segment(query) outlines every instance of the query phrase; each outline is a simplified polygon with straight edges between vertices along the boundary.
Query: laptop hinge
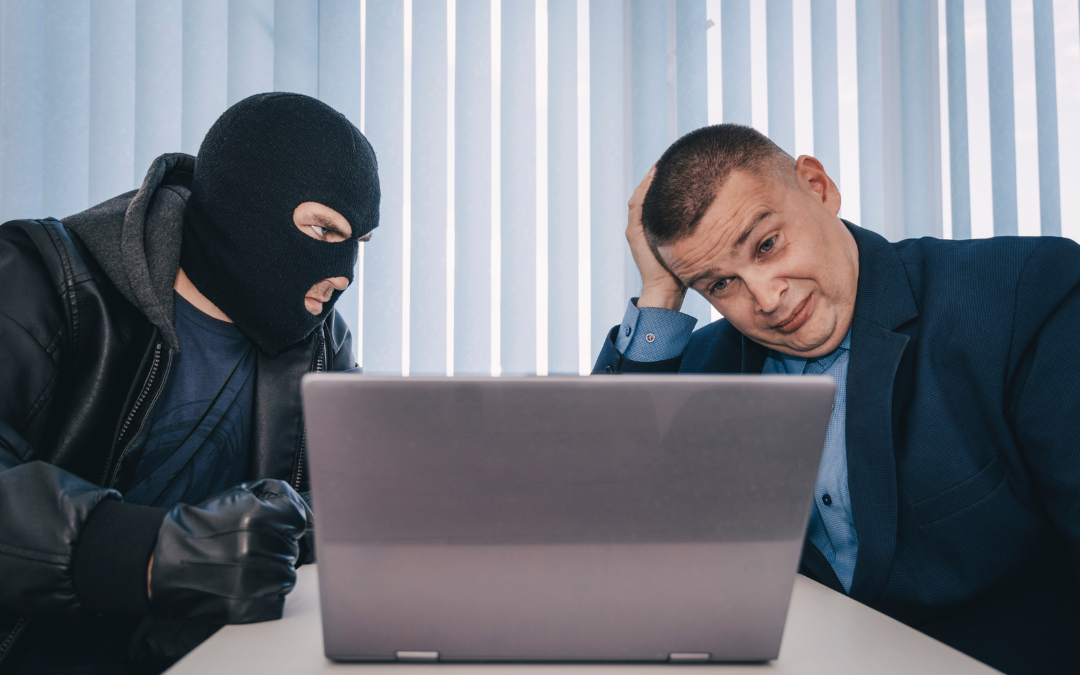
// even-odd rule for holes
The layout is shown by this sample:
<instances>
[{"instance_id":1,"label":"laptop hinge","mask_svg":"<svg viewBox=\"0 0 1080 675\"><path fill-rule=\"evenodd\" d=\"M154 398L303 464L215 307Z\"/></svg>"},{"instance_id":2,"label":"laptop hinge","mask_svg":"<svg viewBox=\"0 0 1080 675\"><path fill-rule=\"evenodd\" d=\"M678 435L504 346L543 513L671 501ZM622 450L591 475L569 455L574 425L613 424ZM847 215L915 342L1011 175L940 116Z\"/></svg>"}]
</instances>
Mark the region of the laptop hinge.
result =
<instances>
[{"instance_id":1,"label":"laptop hinge","mask_svg":"<svg viewBox=\"0 0 1080 675\"><path fill-rule=\"evenodd\" d=\"M698 653L686 652L674 652L669 653L668 660L671 662L702 662L709 661L711 654L707 652Z\"/></svg>"},{"instance_id":2,"label":"laptop hinge","mask_svg":"<svg viewBox=\"0 0 1080 675\"><path fill-rule=\"evenodd\" d=\"M396 651L395 656L398 661L427 662L439 661L439 651Z\"/></svg>"}]
</instances>

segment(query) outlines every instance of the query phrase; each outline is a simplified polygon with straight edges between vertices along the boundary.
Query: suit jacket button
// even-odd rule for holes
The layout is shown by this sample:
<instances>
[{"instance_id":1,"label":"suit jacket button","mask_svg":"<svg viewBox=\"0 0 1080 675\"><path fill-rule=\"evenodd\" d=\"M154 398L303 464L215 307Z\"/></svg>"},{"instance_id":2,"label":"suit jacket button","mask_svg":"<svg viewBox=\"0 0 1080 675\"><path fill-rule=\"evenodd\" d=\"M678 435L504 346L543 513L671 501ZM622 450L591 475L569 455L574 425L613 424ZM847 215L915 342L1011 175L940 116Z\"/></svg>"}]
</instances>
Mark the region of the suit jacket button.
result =
<instances>
[{"instance_id":1,"label":"suit jacket button","mask_svg":"<svg viewBox=\"0 0 1080 675\"><path fill-rule=\"evenodd\" d=\"M607 374L612 374L613 370L611 366L605 366L604 371Z\"/></svg>"}]
</instances>

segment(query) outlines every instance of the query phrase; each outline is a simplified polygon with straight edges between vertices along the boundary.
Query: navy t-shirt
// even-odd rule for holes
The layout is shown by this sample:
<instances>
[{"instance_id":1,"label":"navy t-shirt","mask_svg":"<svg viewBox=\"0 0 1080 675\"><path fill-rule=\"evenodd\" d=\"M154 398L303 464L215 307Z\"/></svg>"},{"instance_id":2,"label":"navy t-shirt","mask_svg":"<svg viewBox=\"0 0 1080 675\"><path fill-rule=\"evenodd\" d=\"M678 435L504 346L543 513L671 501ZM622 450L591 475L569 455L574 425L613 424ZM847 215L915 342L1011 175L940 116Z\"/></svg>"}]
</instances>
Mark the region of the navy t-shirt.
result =
<instances>
[{"instance_id":1,"label":"navy t-shirt","mask_svg":"<svg viewBox=\"0 0 1080 675\"><path fill-rule=\"evenodd\" d=\"M125 502L166 507L179 503L196 504L242 482L245 471L252 414L255 355L253 346L235 325L209 317L175 293L175 325L181 352L174 356L163 389L137 442L144 446L131 484L125 494Z\"/></svg>"}]
</instances>

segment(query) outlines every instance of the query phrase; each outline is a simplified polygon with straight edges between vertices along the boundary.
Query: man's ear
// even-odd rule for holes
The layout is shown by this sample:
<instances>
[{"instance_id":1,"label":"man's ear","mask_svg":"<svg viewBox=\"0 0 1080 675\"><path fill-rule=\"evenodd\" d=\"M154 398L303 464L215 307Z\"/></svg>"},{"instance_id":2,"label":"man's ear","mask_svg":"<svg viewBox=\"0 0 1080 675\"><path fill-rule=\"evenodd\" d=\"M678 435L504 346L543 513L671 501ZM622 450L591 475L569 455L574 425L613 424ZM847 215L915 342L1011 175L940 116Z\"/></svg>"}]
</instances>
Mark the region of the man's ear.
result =
<instances>
[{"instance_id":1,"label":"man's ear","mask_svg":"<svg viewBox=\"0 0 1080 675\"><path fill-rule=\"evenodd\" d=\"M838 189L833 181L827 174L821 162L812 156L803 155L798 158L796 165L796 176L801 188L812 193L835 217L839 213L841 202L841 196Z\"/></svg>"}]
</instances>

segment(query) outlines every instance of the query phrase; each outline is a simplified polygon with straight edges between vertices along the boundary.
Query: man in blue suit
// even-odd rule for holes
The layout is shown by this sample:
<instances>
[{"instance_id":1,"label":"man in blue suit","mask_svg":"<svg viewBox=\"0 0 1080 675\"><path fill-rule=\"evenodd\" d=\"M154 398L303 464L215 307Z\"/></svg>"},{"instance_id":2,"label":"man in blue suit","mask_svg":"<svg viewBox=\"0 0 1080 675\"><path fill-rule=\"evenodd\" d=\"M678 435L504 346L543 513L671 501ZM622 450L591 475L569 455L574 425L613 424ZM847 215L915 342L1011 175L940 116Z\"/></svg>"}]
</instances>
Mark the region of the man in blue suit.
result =
<instances>
[{"instance_id":1,"label":"man in blue suit","mask_svg":"<svg viewBox=\"0 0 1080 675\"><path fill-rule=\"evenodd\" d=\"M702 128L680 139L665 153L631 198L627 236L643 281L642 291L607 338L593 372L746 373L829 374L838 382L800 571L1008 673L1080 672L1080 374L1080 246L1060 238L999 238L975 241L911 240L895 243L837 218L842 197L818 160L805 156L794 160L757 131L732 124ZM700 292L725 318L692 333L695 319L679 312L688 287Z\"/></svg>"}]
</instances>

